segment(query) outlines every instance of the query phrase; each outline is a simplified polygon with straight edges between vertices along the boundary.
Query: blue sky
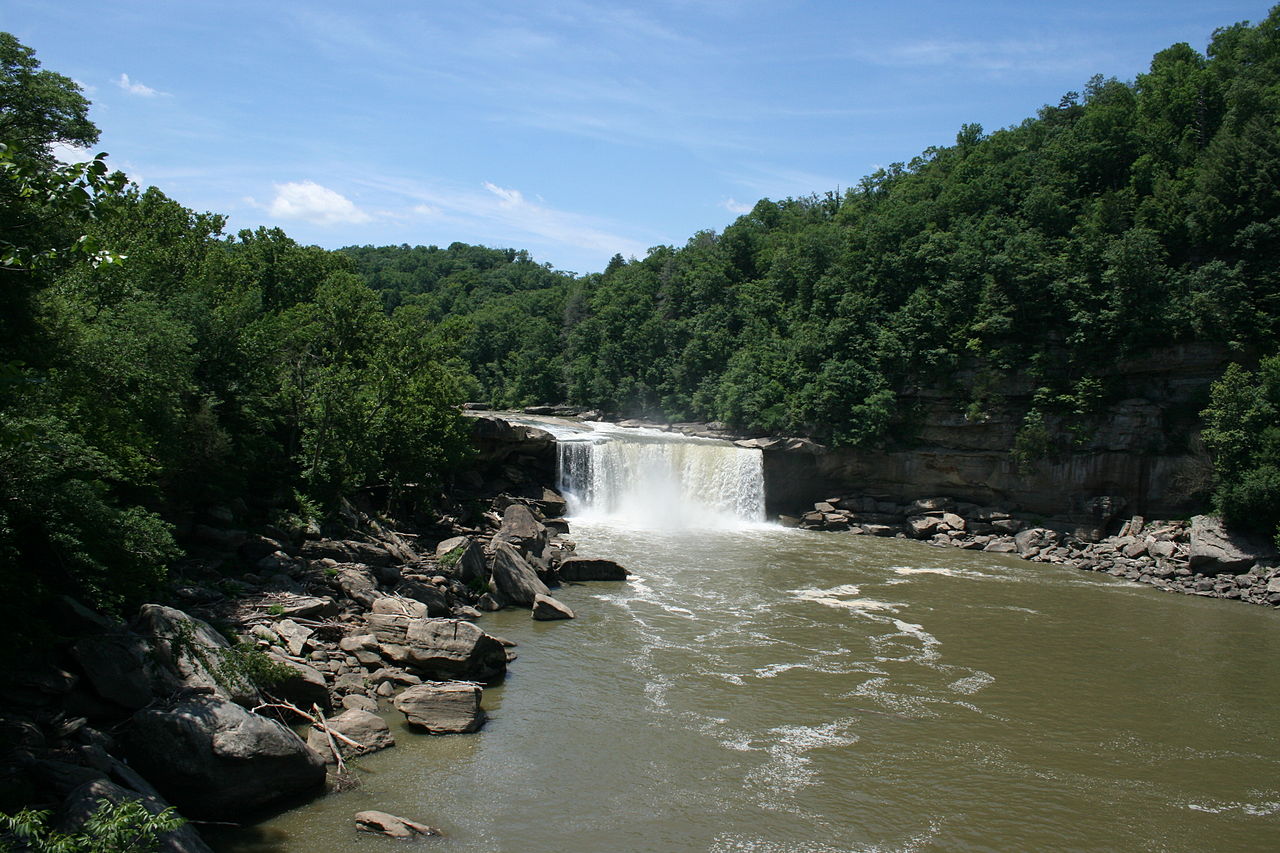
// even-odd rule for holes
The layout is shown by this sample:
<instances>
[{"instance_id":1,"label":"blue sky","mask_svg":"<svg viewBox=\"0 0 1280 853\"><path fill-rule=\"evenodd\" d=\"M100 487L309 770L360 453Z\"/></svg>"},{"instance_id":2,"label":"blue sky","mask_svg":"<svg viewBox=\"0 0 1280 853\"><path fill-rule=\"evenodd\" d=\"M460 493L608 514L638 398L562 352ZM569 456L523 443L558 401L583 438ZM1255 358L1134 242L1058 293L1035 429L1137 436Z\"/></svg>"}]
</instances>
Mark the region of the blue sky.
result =
<instances>
[{"instance_id":1,"label":"blue sky","mask_svg":"<svg viewBox=\"0 0 1280 853\"><path fill-rule=\"evenodd\" d=\"M989 131L1019 122L1097 73L1132 81L1156 51L1182 40L1203 51L1214 28L1267 15L1264 2L1154 2L994 3L717 0L482 2L263 0L196 3L189 0L5 0L0 26L34 49L43 65L83 84L113 164L194 209L228 214L230 230L277 224L297 240L331 248L351 244L448 244L455 241L528 249L538 261L581 273L600 271L613 253L640 256L653 244L682 244L699 229L721 229L761 197L782 198L848 187L876 168L951 141L962 123L979 122Z\"/></svg>"}]
</instances>

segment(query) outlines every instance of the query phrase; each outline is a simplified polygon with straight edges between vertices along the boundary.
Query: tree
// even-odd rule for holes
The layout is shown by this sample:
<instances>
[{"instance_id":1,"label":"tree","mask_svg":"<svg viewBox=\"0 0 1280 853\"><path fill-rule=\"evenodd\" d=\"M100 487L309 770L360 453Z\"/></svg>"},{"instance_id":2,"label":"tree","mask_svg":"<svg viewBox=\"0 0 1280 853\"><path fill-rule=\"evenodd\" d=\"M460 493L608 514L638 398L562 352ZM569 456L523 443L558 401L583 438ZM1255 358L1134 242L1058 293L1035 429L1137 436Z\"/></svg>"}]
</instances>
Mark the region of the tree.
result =
<instances>
[{"instance_id":1,"label":"tree","mask_svg":"<svg viewBox=\"0 0 1280 853\"><path fill-rule=\"evenodd\" d=\"M80 86L69 78L51 71L41 69L33 50L23 45L10 33L0 31L0 141L19 148L23 157L48 165L53 163L53 145L60 144L87 147L98 142L99 132L88 118L89 102L82 96Z\"/></svg>"}]
</instances>

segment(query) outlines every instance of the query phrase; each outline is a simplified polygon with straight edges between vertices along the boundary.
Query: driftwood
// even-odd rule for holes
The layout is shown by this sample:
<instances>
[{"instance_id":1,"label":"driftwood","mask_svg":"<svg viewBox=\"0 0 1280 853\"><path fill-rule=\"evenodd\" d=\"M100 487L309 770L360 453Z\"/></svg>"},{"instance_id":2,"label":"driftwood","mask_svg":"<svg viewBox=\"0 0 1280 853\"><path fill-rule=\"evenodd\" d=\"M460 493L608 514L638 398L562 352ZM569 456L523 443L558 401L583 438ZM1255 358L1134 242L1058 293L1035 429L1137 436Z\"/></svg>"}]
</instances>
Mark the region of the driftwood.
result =
<instances>
[{"instance_id":1,"label":"driftwood","mask_svg":"<svg viewBox=\"0 0 1280 853\"><path fill-rule=\"evenodd\" d=\"M313 705L313 709L317 714L311 714L284 700L276 700L275 702L263 703L252 709L255 713L261 709L270 708L290 711L327 734L332 744L334 738L360 751L367 751L368 747L329 727L322 713L317 705Z\"/></svg>"}]
</instances>

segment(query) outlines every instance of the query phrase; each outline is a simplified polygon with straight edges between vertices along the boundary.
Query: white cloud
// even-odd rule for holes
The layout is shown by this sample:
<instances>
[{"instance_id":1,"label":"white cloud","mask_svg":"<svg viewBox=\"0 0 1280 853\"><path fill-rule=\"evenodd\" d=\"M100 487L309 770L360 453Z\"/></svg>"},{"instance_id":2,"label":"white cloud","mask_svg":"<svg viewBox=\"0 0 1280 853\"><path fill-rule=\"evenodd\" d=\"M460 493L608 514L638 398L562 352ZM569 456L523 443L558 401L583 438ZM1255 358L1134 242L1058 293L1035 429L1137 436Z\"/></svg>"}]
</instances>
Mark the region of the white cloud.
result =
<instances>
[{"instance_id":1,"label":"white cloud","mask_svg":"<svg viewBox=\"0 0 1280 853\"><path fill-rule=\"evenodd\" d=\"M556 254L591 255L602 265L613 253L643 257L648 246L661 241L656 239L645 243L610 230L610 223L585 215L552 207L539 198L529 198L520 190L484 181L475 190L445 185L425 186L415 181L398 178L366 176L363 183L372 189L406 197L414 203L408 209L418 216L431 219L432 227L454 234L468 234L470 241L491 245L514 246Z\"/></svg>"},{"instance_id":2,"label":"white cloud","mask_svg":"<svg viewBox=\"0 0 1280 853\"><path fill-rule=\"evenodd\" d=\"M332 225L346 223L355 224L369 222L372 217L342 195L312 181L301 181L274 185L278 193L267 207L267 211L273 216L288 219L299 219L321 225Z\"/></svg>"},{"instance_id":3,"label":"white cloud","mask_svg":"<svg viewBox=\"0 0 1280 853\"><path fill-rule=\"evenodd\" d=\"M160 95L165 94L140 82L132 80L127 73L122 73L115 83L125 91L131 94L143 97L154 97Z\"/></svg>"},{"instance_id":4,"label":"white cloud","mask_svg":"<svg viewBox=\"0 0 1280 853\"><path fill-rule=\"evenodd\" d=\"M720 205L730 212L739 215L748 213L753 209L753 205L736 201L733 197L721 201Z\"/></svg>"},{"instance_id":5,"label":"white cloud","mask_svg":"<svg viewBox=\"0 0 1280 853\"><path fill-rule=\"evenodd\" d=\"M55 142L50 147L50 151L54 158L60 162L66 164L81 163L94 159L91 149L60 142Z\"/></svg>"}]
</instances>

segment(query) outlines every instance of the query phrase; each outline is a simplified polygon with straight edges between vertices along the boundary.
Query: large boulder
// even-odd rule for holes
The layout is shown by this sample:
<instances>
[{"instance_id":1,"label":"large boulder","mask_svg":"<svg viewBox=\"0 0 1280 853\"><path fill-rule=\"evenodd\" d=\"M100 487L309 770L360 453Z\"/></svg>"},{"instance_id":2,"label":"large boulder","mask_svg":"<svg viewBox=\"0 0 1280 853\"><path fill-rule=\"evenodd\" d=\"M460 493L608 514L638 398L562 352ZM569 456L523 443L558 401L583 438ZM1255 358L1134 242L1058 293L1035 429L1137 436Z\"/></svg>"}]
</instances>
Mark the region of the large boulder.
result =
<instances>
[{"instance_id":1,"label":"large boulder","mask_svg":"<svg viewBox=\"0 0 1280 853\"><path fill-rule=\"evenodd\" d=\"M324 676L320 671L310 665L293 660L274 652L267 652L267 656L275 663L288 670L290 674L270 684L267 689L274 696L289 702L300 708L309 709L314 703L326 711L330 710L331 700L329 690Z\"/></svg>"},{"instance_id":2,"label":"large boulder","mask_svg":"<svg viewBox=\"0 0 1280 853\"><path fill-rule=\"evenodd\" d=\"M134 714L124 737L130 764L187 816L208 819L238 818L284 799L322 791L325 779L324 760L283 723L250 712L236 704L210 694L186 695L167 707L144 709Z\"/></svg>"},{"instance_id":3,"label":"large boulder","mask_svg":"<svg viewBox=\"0 0 1280 853\"><path fill-rule=\"evenodd\" d=\"M628 579L629 572L619 564L611 560L597 558L575 557L568 557L561 561L558 567L557 572L562 581L576 582L589 581L620 581Z\"/></svg>"},{"instance_id":4,"label":"large boulder","mask_svg":"<svg viewBox=\"0 0 1280 853\"><path fill-rule=\"evenodd\" d=\"M504 542L512 545L523 555L541 555L547 544L548 535L546 527L534 517L529 508L523 504L513 503L504 510L501 526L493 538L494 543Z\"/></svg>"},{"instance_id":5,"label":"large boulder","mask_svg":"<svg viewBox=\"0 0 1280 853\"><path fill-rule=\"evenodd\" d=\"M451 573L465 584L488 577L488 570L483 550L478 543L468 537L461 536L441 541L437 546L437 559L439 567L446 573Z\"/></svg>"},{"instance_id":6,"label":"large boulder","mask_svg":"<svg viewBox=\"0 0 1280 853\"><path fill-rule=\"evenodd\" d=\"M462 678L485 681L501 676L506 670L506 652L501 643L472 623L464 620L423 617L415 618L391 614L371 614L368 618L369 626L379 643L379 650L383 657L423 677L451 679Z\"/></svg>"},{"instance_id":7,"label":"large boulder","mask_svg":"<svg viewBox=\"0 0 1280 853\"><path fill-rule=\"evenodd\" d=\"M538 577L535 571L516 549L506 542L499 542L495 540L493 551L492 584L491 589L501 600L521 606L530 607L538 594L549 595L550 591Z\"/></svg>"},{"instance_id":8,"label":"large boulder","mask_svg":"<svg viewBox=\"0 0 1280 853\"><path fill-rule=\"evenodd\" d=\"M477 731L485 722L485 714L480 706L482 690L478 685L464 682L425 684L408 688L395 698L395 707L404 714L408 723L433 734L467 733Z\"/></svg>"},{"instance_id":9,"label":"large boulder","mask_svg":"<svg viewBox=\"0 0 1280 853\"><path fill-rule=\"evenodd\" d=\"M117 806L130 801L140 801L150 814L158 814L169 805L158 798L128 789L105 779L87 781L71 792L62 806L58 827L63 832L76 832L81 830L89 819L101 808L102 800ZM156 850L160 853L213 853L190 823L185 824L158 837Z\"/></svg>"},{"instance_id":10,"label":"large boulder","mask_svg":"<svg viewBox=\"0 0 1280 853\"><path fill-rule=\"evenodd\" d=\"M339 568L331 583L349 598L358 602L367 608L372 606L374 602L382 595L377 588L377 583L368 568L351 565Z\"/></svg>"},{"instance_id":11,"label":"large boulder","mask_svg":"<svg viewBox=\"0 0 1280 853\"><path fill-rule=\"evenodd\" d=\"M231 645L221 634L205 622L174 608L156 604L147 604L142 607L134 629L150 646L147 663L153 691L158 695L167 694L184 687L210 690L218 696L250 707L261 702L260 693L251 683L226 665Z\"/></svg>"},{"instance_id":12,"label":"large boulder","mask_svg":"<svg viewBox=\"0 0 1280 853\"><path fill-rule=\"evenodd\" d=\"M153 700L152 676L148 668L150 645L136 634L123 634L85 637L75 643L71 650L73 656L80 665L87 679L99 696L132 710L137 710L149 704Z\"/></svg>"},{"instance_id":13,"label":"large boulder","mask_svg":"<svg viewBox=\"0 0 1280 853\"><path fill-rule=\"evenodd\" d=\"M359 744L358 748L336 737L334 742L344 757L381 750L396 745L387 723L379 716L366 710L350 709L327 720L328 728ZM324 757L326 763L335 763L327 734L313 726L308 732L307 745Z\"/></svg>"},{"instance_id":14,"label":"large boulder","mask_svg":"<svg viewBox=\"0 0 1280 853\"><path fill-rule=\"evenodd\" d=\"M1244 573L1257 561L1277 557L1277 550L1274 544L1263 538L1228 530L1218 517L1200 515L1192 518L1190 532L1189 565L1192 571L1208 575L1223 573Z\"/></svg>"}]
</instances>

